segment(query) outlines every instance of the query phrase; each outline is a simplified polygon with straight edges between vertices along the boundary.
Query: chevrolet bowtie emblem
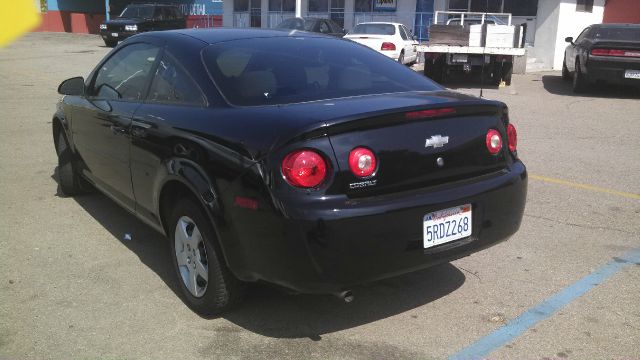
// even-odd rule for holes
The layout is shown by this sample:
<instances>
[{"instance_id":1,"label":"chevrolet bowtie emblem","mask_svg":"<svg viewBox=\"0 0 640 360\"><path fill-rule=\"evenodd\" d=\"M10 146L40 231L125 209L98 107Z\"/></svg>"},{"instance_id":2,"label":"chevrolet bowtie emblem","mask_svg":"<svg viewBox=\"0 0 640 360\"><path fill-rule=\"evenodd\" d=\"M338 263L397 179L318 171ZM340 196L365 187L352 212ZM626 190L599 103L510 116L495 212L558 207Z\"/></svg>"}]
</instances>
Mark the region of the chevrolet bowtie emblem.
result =
<instances>
[{"instance_id":1,"label":"chevrolet bowtie emblem","mask_svg":"<svg viewBox=\"0 0 640 360\"><path fill-rule=\"evenodd\" d=\"M447 136L435 135L430 138L426 139L425 148L432 146L435 148L443 147L444 145L448 143L449 139L449 137Z\"/></svg>"}]
</instances>

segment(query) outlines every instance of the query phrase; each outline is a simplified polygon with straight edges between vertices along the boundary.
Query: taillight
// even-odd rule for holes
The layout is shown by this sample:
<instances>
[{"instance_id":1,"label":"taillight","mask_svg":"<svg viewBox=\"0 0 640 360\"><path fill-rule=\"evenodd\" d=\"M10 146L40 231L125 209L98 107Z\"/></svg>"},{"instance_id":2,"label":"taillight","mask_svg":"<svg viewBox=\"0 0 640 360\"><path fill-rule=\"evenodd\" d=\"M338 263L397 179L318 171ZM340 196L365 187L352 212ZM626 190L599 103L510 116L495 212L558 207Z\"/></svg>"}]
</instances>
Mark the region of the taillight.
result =
<instances>
[{"instance_id":1,"label":"taillight","mask_svg":"<svg viewBox=\"0 0 640 360\"><path fill-rule=\"evenodd\" d=\"M516 152L517 148L517 133L516 129L514 125L510 123L507 127L508 146L510 151L514 153Z\"/></svg>"},{"instance_id":2,"label":"taillight","mask_svg":"<svg viewBox=\"0 0 640 360\"><path fill-rule=\"evenodd\" d=\"M487 132L486 137L486 146L488 150L491 154L496 154L501 150L502 144L502 140L500 134L497 130L493 129L491 129Z\"/></svg>"},{"instance_id":3,"label":"taillight","mask_svg":"<svg viewBox=\"0 0 640 360\"><path fill-rule=\"evenodd\" d=\"M395 51L396 49L396 47L394 43L388 42L383 42L381 48L381 50L385 51L386 50L391 51Z\"/></svg>"},{"instance_id":4,"label":"taillight","mask_svg":"<svg viewBox=\"0 0 640 360\"><path fill-rule=\"evenodd\" d=\"M596 48L591 50L591 55L598 56L607 56L628 57L640 57L640 51L629 50L617 49L608 49Z\"/></svg>"},{"instance_id":5,"label":"taillight","mask_svg":"<svg viewBox=\"0 0 640 360\"><path fill-rule=\"evenodd\" d=\"M312 150L305 149L303 150L297 150L287 155L283 161L282 166L282 171L285 178L288 183L296 187L307 188L314 188L321 184L325 179L327 172L327 163L321 155Z\"/></svg>"},{"instance_id":6,"label":"taillight","mask_svg":"<svg viewBox=\"0 0 640 360\"><path fill-rule=\"evenodd\" d=\"M352 150L349 155L349 164L350 168L354 175L361 177L366 177L370 176L375 172L376 166L376 159L374 154L370 149L359 147Z\"/></svg>"},{"instance_id":7,"label":"taillight","mask_svg":"<svg viewBox=\"0 0 640 360\"><path fill-rule=\"evenodd\" d=\"M454 108L441 108L437 109L431 109L414 111L405 113L405 118L410 119L416 119L434 117L447 115L452 114L456 112Z\"/></svg>"}]
</instances>

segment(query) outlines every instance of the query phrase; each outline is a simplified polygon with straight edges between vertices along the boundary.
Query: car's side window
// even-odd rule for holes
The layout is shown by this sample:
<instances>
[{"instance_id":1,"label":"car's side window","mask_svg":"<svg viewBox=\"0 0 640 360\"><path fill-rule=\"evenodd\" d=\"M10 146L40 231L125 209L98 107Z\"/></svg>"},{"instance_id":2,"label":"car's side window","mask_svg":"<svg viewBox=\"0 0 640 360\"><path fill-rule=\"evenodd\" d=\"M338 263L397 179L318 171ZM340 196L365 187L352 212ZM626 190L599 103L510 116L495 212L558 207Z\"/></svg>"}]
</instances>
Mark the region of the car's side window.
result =
<instances>
[{"instance_id":1,"label":"car's side window","mask_svg":"<svg viewBox=\"0 0 640 360\"><path fill-rule=\"evenodd\" d=\"M177 60L165 52L157 67L147 98L149 102L205 106L206 102L205 98L199 87L184 68L179 64Z\"/></svg>"},{"instance_id":2,"label":"car's side window","mask_svg":"<svg viewBox=\"0 0 640 360\"><path fill-rule=\"evenodd\" d=\"M173 13L169 7L163 7L162 10L164 20L175 20L175 15L174 17Z\"/></svg>"},{"instance_id":3,"label":"car's side window","mask_svg":"<svg viewBox=\"0 0 640 360\"><path fill-rule=\"evenodd\" d=\"M400 34L400 35L403 40L407 40L409 39L407 33L406 33L404 28L403 26L399 26Z\"/></svg>"},{"instance_id":4,"label":"car's side window","mask_svg":"<svg viewBox=\"0 0 640 360\"><path fill-rule=\"evenodd\" d=\"M149 75L160 49L159 47L143 43L137 43L125 47L121 49L106 61L97 72L91 88L91 95L99 98L128 100L130 101L141 100L149 80Z\"/></svg>"},{"instance_id":5,"label":"car's side window","mask_svg":"<svg viewBox=\"0 0 640 360\"><path fill-rule=\"evenodd\" d=\"M405 32L405 33L409 40L412 40L412 35L410 31L403 25L402 26L402 27Z\"/></svg>"},{"instance_id":6,"label":"car's side window","mask_svg":"<svg viewBox=\"0 0 640 360\"><path fill-rule=\"evenodd\" d=\"M582 31L575 41L575 43L579 44L580 43L585 39L588 33L591 28L589 26Z\"/></svg>"}]
</instances>

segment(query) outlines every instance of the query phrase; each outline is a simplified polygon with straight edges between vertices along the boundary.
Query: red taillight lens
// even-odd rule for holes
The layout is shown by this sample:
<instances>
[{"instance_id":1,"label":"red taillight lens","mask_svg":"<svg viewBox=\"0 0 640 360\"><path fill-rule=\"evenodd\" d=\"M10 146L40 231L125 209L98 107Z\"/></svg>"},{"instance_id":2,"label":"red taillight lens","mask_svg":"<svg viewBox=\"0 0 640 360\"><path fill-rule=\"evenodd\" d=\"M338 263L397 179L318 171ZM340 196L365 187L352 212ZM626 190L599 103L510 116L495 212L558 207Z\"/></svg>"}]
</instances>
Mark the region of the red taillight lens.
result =
<instances>
[{"instance_id":1,"label":"red taillight lens","mask_svg":"<svg viewBox=\"0 0 640 360\"><path fill-rule=\"evenodd\" d=\"M596 48L591 50L591 55L598 56L607 56L628 57L640 57L640 51L629 50L617 49L608 49Z\"/></svg>"},{"instance_id":2,"label":"red taillight lens","mask_svg":"<svg viewBox=\"0 0 640 360\"><path fill-rule=\"evenodd\" d=\"M591 55L600 56L608 56L609 54L609 50L607 49L597 49L597 48L591 50Z\"/></svg>"},{"instance_id":3,"label":"red taillight lens","mask_svg":"<svg viewBox=\"0 0 640 360\"><path fill-rule=\"evenodd\" d=\"M370 149L359 147L352 150L349 155L349 165L351 170L356 176L361 177L366 177L370 176L375 172L376 166L376 159L374 154Z\"/></svg>"},{"instance_id":4,"label":"red taillight lens","mask_svg":"<svg viewBox=\"0 0 640 360\"><path fill-rule=\"evenodd\" d=\"M296 187L307 188L314 188L321 184L325 179L327 172L327 166L326 162L322 156L313 150L297 150L287 155L283 161L282 166L282 171L285 178L288 183Z\"/></svg>"},{"instance_id":5,"label":"red taillight lens","mask_svg":"<svg viewBox=\"0 0 640 360\"><path fill-rule=\"evenodd\" d=\"M510 151L512 152L516 152L517 150L517 132L515 127L513 124L509 124L507 127L508 146Z\"/></svg>"},{"instance_id":6,"label":"red taillight lens","mask_svg":"<svg viewBox=\"0 0 640 360\"><path fill-rule=\"evenodd\" d=\"M491 129L487 132L486 137L486 146L488 150L491 154L497 154L500 150L502 146L502 140L500 134L497 130L493 129Z\"/></svg>"},{"instance_id":7,"label":"red taillight lens","mask_svg":"<svg viewBox=\"0 0 640 360\"><path fill-rule=\"evenodd\" d=\"M405 117L408 119L416 119L434 117L452 114L456 112L454 108L440 108L438 109L431 109L415 111L405 113Z\"/></svg>"},{"instance_id":8,"label":"red taillight lens","mask_svg":"<svg viewBox=\"0 0 640 360\"><path fill-rule=\"evenodd\" d=\"M395 51L396 49L396 47L394 43L388 42L383 42L381 48L381 50Z\"/></svg>"}]
</instances>

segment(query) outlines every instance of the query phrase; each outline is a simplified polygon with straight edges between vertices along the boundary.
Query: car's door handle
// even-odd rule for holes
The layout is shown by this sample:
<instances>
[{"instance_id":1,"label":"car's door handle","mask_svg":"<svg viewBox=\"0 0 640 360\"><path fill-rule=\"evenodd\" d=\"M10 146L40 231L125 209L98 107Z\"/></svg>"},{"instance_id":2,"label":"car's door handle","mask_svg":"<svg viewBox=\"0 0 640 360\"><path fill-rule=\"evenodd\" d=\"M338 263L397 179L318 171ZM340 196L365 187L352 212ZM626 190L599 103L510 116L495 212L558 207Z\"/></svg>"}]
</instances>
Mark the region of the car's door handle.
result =
<instances>
[{"instance_id":1,"label":"car's door handle","mask_svg":"<svg viewBox=\"0 0 640 360\"><path fill-rule=\"evenodd\" d=\"M121 126L115 125L111 125L110 127L113 134L119 135L127 133L126 132L126 128L125 128Z\"/></svg>"}]
</instances>

